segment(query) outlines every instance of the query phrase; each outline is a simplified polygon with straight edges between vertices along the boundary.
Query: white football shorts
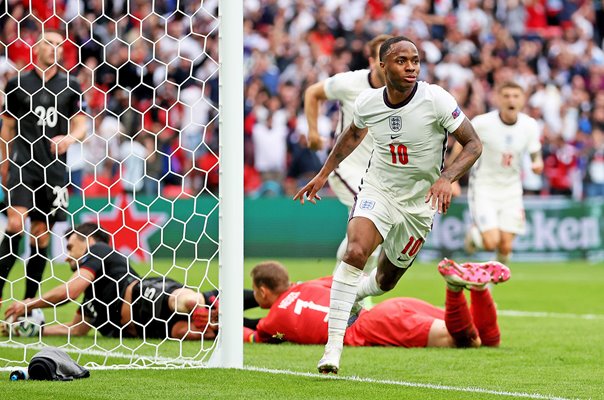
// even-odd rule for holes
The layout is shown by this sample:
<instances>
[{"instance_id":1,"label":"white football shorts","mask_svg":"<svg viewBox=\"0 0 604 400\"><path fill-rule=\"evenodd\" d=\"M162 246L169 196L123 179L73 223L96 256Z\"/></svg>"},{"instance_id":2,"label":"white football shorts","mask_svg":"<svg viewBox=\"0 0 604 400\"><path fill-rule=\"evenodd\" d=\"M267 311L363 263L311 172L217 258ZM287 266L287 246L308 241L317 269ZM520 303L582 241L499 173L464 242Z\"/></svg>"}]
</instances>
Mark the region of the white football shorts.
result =
<instances>
[{"instance_id":1,"label":"white football shorts","mask_svg":"<svg viewBox=\"0 0 604 400\"><path fill-rule=\"evenodd\" d=\"M525 234L526 228L525 212L523 202L522 195L512 194L507 194L500 190L472 190L468 192L468 203L473 222L481 232L496 229L506 232L521 235Z\"/></svg>"},{"instance_id":2,"label":"white football shorts","mask_svg":"<svg viewBox=\"0 0 604 400\"><path fill-rule=\"evenodd\" d=\"M383 238L382 246L388 259L396 266L404 269L410 266L424 243L431 229L435 211L431 209L430 205L424 202L423 198L404 204L397 204L387 196L372 188L365 186L359 194L350 214L350 219L357 217L365 217L372 221Z\"/></svg>"}]
</instances>

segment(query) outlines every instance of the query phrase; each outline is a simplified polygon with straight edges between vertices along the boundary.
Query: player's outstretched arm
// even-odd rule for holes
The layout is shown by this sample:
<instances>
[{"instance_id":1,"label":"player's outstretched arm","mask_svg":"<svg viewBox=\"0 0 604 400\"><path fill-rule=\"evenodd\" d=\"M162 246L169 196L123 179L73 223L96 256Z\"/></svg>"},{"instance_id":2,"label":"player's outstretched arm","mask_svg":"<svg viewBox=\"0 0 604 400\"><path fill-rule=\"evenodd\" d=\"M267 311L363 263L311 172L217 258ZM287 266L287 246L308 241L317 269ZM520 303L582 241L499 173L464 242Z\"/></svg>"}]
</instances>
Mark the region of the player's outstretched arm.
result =
<instances>
[{"instance_id":1,"label":"player's outstretched arm","mask_svg":"<svg viewBox=\"0 0 604 400\"><path fill-rule=\"evenodd\" d=\"M322 81L314 84L308 87L305 92L304 103L304 110L308 126L308 133L309 147L313 150L321 150L323 147L323 143L318 130L318 124L319 106L322 101L327 100L327 96L324 87L324 82Z\"/></svg>"},{"instance_id":2,"label":"player's outstretched arm","mask_svg":"<svg viewBox=\"0 0 604 400\"><path fill-rule=\"evenodd\" d=\"M56 324L52 325L44 326L43 331L43 336L83 336L87 334L90 330L91 326L85 323L82 315L80 312L76 312L72 321L68 323L64 324Z\"/></svg>"},{"instance_id":3,"label":"player's outstretched arm","mask_svg":"<svg viewBox=\"0 0 604 400\"><path fill-rule=\"evenodd\" d=\"M317 194L324 185L329 175L339 164L343 160L355 150L367 134L367 128L357 128L353 122L344 132L338 136L336 144L330 153L324 165L317 175L294 196L294 200L299 200L303 205L306 197L311 203L316 204L316 200L321 200Z\"/></svg>"},{"instance_id":4,"label":"player's outstretched arm","mask_svg":"<svg viewBox=\"0 0 604 400\"><path fill-rule=\"evenodd\" d=\"M461 145L462 149L459 154L443 171L440 178L434 183L426 195L425 202L431 201L433 209L438 209L438 213L446 213L450 205L453 192L452 183L456 181L464 175L476 161L480 156L482 152L482 144L478 136L469 120L466 117L461 124L453 133L454 136Z\"/></svg>"},{"instance_id":5,"label":"player's outstretched arm","mask_svg":"<svg viewBox=\"0 0 604 400\"><path fill-rule=\"evenodd\" d=\"M92 282L94 279L94 274L90 271L86 269L81 269L80 271L73 274L69 281L52 289L40 297L35 299L26 299L22 301L15 301L6 309L5 316L6 319L12 317L16 318L23 315L29 310L36 308L45 308L61 304L68 300L76 300Z\"/></svg>"}]
</instances>

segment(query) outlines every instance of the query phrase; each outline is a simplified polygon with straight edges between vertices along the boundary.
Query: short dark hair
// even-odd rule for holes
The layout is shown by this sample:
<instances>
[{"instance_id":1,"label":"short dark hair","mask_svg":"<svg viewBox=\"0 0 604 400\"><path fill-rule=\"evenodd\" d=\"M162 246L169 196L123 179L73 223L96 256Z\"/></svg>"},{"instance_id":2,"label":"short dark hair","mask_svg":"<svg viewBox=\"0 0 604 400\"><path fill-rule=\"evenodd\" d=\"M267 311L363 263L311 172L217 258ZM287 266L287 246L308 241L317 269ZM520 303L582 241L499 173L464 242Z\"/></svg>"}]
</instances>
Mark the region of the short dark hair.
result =
<instances>
[{"instance_id":1,"label":"short dark hair","mask_svg":"<svg viewBox=\"0 0 604 400\"><path fill-rule=\"evenodd\" d=\"M404 41L410 42L412 44L417 47L413 41L409 38L405 36L398 36L385 40L380 47L379 55L380 59L380 61L384 61L384 59L389 50L392 45L399 42Z\"/></svg>"},{"instance_id":2,"label":"short dark hair","mask_svg":"<svg viewBox=\"0 0 604 400\"><path fill-rule=\"evenodd\" d=\"M381 45L387 40L393 37L392 35L384 34L380 34L367 43L368 53L369 51L369 57L374 57L379 53Z\"/></svg>"},{"instance_id":3,"label":"short dark hair","mask_svg":"<svg viewBox=\"0 0 604 400\"><path fill-rule=\"evenodd\" d=\"M253 282L256 287L260 287L263 286L276 293L284 293L290 286L290 282L287 270L282 264L276 261L265 261L255 266L250 273Z\"/></svg>"},{"instance_id":4,"label":"short dark hair","mask_svg":"<svg viewBox=\"0 0 604 400\"><path fill-rule=\"evenodd\" d=\"M74 233L79 235L86 239L86 238L91 237L97 242L100 242L108 244L110 243L111 238L109 234L101 229L96 223L91 222L87 222L78 225L74 227L66 232L65 237L69 237Z\"/></svg>"}]
</instances>

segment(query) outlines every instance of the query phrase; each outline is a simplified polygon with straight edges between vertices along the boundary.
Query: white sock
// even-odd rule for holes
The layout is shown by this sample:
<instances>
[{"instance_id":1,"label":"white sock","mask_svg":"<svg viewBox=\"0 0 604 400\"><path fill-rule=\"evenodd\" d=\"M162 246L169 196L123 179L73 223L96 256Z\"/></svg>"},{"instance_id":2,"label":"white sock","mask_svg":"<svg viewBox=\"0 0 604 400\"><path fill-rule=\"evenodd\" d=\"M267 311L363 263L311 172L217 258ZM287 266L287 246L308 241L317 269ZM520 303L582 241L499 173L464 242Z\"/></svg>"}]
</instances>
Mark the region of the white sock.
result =
<instances>
[{"instance_id":1,"label":"white sock","mask_svg":"<svg viewBox=\"0 0 604 400\"><path fill-rule=\"evenodd\" d=\"M376 279L377 269L375 269L367 276L363 276L360 281L356 297L357 302L358 301L370 296L377 296L381 295L385 293L379 286Z\"/></svg>"},{"instance_id":2,"label":"white sock","mask_svg":"<svg viewBox=\"0 0 604 400\"><path fill-rule=\"evenodd\" d=\"M484 250L484 246L481 233L477 226L473 225L470 229L470 236L472 241L477 249L482 250Z\"/></svg>"},{"instance_id":3,"label":"white sock","mask_svg":"<svg viewBox=\"0 0 604 400\"><path fill-rule=\"evenodd\" d=\"M342 261L334 274L333 281L330 293L330 303L328 323L328 331L329 337L327 345L329 346L341 348L343 345L344 336L352 306L355 301L358 283L362 274L361 270Z\"/></svg>"},{"instance_id":4,"label":"white sock","mask_svg":"<svg viewBox=\"0 0 604 400\"><path fill-rule=\"evenodd\" d=\"M334 276L345 254L347 247L348 242L347 237L346 235L340 244L337 250L336 257L336 264L333 272Z\"/></svg>"},{"instance_id":5,"label":"white sock","mask_svg":"<svg viewBox=\"0 0 604 400\"><path fill-rule=\"evenodd\" d=\"M497 255L497 261L505 265L507 265L509 261L510 257L510 255L504 255L498 252Z\"/></svg>"}]
</instances>

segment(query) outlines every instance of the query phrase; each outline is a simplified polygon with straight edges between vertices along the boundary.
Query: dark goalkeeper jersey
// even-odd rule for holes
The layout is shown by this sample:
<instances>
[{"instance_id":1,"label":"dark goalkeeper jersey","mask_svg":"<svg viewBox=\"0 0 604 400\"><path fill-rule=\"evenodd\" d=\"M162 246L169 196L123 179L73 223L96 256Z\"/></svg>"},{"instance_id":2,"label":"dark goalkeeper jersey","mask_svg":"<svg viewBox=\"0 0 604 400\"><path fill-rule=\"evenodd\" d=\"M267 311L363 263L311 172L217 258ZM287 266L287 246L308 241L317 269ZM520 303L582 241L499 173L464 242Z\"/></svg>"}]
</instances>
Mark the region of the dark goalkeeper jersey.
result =
<instances>
[{"instance_id":1,"label":"dark goalkeeper jersey","mask_svg":"<svg viewBox=\"0 0 604 400\"><path fill-rule=\"evenodd\" d=\"M9 156L12 161L10 165L10 187L21 182L30 187L37 187L42 183L61 186L65 185L66 160L66 153L58 156L50 151L50 138L60 135L65 135L69 133L69 119L83 110L81 87L75 78L68 78L66 74L60 72L56 74L48 81L44 83L38 74L33 70L9 80L4 90L6 94L5 115L17 119L17 129L16 138L12 141Z\"/></svg>"},{"instance_id":2,"label":"dark goalkeeper jersey","mask_svg":"<svg viewBox=\"0 0 604 400\"><path fill-rule=\"evenodd\" d=\"M79 261L79 268L91 271L95 275L92 283L85 291L83 310L85 319L99 331L102 335L116 337L120 336L121 318L121 307L123 303L124 294L127 286L135 280L140 280L138 274L130 267L126 258L104 243L95 243L90 249L88 254Z\"/></svg>"}]
</instances>

